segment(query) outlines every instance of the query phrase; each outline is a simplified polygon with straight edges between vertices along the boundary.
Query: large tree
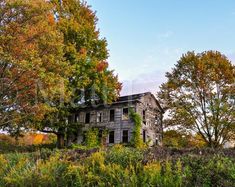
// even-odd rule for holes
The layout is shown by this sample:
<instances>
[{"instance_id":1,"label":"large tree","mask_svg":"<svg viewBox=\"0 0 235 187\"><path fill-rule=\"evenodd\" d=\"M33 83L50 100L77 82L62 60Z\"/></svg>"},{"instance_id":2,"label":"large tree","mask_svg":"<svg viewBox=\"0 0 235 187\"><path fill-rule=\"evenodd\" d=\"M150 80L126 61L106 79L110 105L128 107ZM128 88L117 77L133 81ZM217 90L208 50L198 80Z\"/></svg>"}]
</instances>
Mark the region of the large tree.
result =
<instances>
[{"instance_id":1,"label":"large tree","mask_svg":"<svg viewBox=\"0 0 235 187\"><path fill-rule=\"evenodd\" d=\"M0 128L13 132L18 133L22 127L23 129L28 128L27 124L31 121L35 120L39 121L43 119L45 114L53 110L53 106L48 101L60 97L61 90L61 86L67 82L68 69L63 56L63 35L58 31L52 10L53 6L44 0L30 0L26 1L22 0L0 0Z\"/></svg>"},{"instance_id":2,"label":"large tree","mask_svg":"<svg viewBox=\"0 0 235 187\"><path fill-rule=\"evenodd\" d=\"M207 145L211 147L218 147L222 145L233 138L235 133L235 67L227 58L227 57L216 51L208 51L202 53L196 54L193 52L189 52L181 57L171 72L166 73L167 80L166 83L162 84L160 90L161 90L158 94L159 99L168 112L167 120L166 121L168 126L176 126L180 130L188 131L198 133L202 136Z\"/></svg>"},{"instance_id":3,"label":"large tree","mask_svg":"<svg viewBox=\"0 0 235 187\"><path fill-rule=\"evenodd\" d=\"M64 57L66 60L67 64L72 70L71 75L67 77L68 82L69 82L67 87L71 94L69 100L61 104L61 101L57 101L57 111L49 114L41 124L40 122L38 129L44 132L53 133L57 135L58 139L58 146L63 148L65 136L69 137L69 133L74 130L77 131L78 125L70 122L67 120L70 116L70 112L82 106L80 104L87 105L97 104L95 102L99 102L109 103L113 101L118 97L121 87L117 77L112 70L109 69L107 61L108 56L107 43L106 39L100 37L99 31L96 26L97 22L97 18L95 14L85 2L81 2L77 0L65 0L61 1L55 0L50 1L53 6L56 17L58 30L64 35Z\"/></svg>"}]
</instances>

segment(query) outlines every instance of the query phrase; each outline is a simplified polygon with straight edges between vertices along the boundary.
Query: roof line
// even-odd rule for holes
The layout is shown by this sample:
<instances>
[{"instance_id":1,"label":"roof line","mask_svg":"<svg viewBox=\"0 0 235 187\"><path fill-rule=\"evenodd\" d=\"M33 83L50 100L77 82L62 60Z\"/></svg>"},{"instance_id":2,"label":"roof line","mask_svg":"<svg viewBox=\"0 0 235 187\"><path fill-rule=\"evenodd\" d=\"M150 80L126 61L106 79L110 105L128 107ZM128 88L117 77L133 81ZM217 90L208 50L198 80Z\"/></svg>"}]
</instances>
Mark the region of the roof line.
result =
<instances>
[{"instance_id":1,"label":"roof line","mask_svg":"<svg viewBox=\"0 0 235 187\"><path fill-rule=\"evenodd\" d=\"M151 94L151 92L145 92L141 93L131 94L119 96L119 98L122 97L126 97L136 95L149 94Z\"/></svg>"}]
</instances>

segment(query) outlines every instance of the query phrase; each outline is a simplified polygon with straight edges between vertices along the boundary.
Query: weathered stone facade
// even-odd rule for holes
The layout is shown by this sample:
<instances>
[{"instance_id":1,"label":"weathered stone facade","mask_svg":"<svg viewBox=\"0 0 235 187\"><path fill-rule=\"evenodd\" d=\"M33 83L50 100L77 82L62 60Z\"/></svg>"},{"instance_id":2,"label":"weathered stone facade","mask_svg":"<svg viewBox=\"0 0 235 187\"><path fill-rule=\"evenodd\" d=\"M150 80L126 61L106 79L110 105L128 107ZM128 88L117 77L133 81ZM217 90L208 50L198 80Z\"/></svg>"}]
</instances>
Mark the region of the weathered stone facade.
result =
<instances>
[{"instance_id":1,"label":"weathered stone facade","mask_svg":"<svg viewBox=\"0 0 235 187\"><path fill-rule=\"evenodd\" d=\"M119 97L117 101L112 103L111 105L100 105L92 107L85 107L80 109L73 113L73 120L81 124L82 126L77 135L77 143L83 143L84 139L83 133L90 128L94 127L101 130L108 129L108 134L106 142L109 145L121 143L126 143L130 142L132 135L134 125L133 121L129 117L129 113L131 108L136 112L142 117L142 124L141 135L144 141L149 143L151 145L157 144L161 145L162 141L162 122L163 110L158 102L154 96L149 92L145 93Z\"/></svg>"}]
</instances>

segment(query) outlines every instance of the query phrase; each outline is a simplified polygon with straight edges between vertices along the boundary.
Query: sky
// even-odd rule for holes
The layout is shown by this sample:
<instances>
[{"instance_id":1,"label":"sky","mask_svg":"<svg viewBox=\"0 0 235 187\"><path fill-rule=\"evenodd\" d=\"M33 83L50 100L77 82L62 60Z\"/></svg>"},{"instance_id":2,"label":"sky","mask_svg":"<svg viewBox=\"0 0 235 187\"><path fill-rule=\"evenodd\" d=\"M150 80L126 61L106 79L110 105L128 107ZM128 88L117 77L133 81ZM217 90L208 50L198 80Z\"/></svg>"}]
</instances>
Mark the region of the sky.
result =
<instances>
[{"instance_id":1,"label":"sky","mask_svg":"<svg viewBox=\"0 0 235 187\"><path fill-rule=\"evenodd\" d=\"M149 91L155 93L159 90L159 86L166 81L165 73L171 70L183 54L189 51L202 52L208 50L216 50L225 54L235 65L235 0L87 0L87 2L96 13L99 20L97 26L100 30L101 36L107 38L109 52L110 56L108 60L111 69L114 69L120 80L123 84L121 95L131 94Z\"/></svg>"}]
</instances>

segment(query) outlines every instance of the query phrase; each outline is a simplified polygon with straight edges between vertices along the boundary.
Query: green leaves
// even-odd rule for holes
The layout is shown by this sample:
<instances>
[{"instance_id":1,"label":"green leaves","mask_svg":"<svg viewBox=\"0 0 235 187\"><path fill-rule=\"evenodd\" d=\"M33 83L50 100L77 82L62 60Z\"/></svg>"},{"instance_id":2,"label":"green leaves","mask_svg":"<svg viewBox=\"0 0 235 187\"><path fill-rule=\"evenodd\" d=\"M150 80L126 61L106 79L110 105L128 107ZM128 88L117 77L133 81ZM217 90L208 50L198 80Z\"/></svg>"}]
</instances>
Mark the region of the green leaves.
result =
<instances>
[{"instance_id":1,"label":"green leaves","mask_svg":"<svg viewBox=\"0 0 235 187\"><path fill-rule=\"evenodd\" d=\"M133 136L132 134L131 144L136 148L144 148L144 143L141 137L141 133L142 121L141 116L137 113L132 110L131 109L130 116L130 117L134 123Z\"/></svg>"},{"instance_id":2,"label":"green leaves","mask_svg":"<svg viewBox=\"0 0 235 187\"><path fill-rule=\"evenodd\" d=\"M235 111L234 100L235 90L234 82L235 74L235 68L225 56L216 51L207 51L202 53L196 54L193 52L189 52L182 56L171 73L167 72L166 76L168 79L166 83L162 84L161 89L158 95L164 107L169 109L170 116L168 122L172 121L171 126L180 126L183 128L199 133L210 146L216 147L223 144L226 141L230 140L231 134L235 133L234 129L235 123Z\"/></svg>"}]
</instances>

